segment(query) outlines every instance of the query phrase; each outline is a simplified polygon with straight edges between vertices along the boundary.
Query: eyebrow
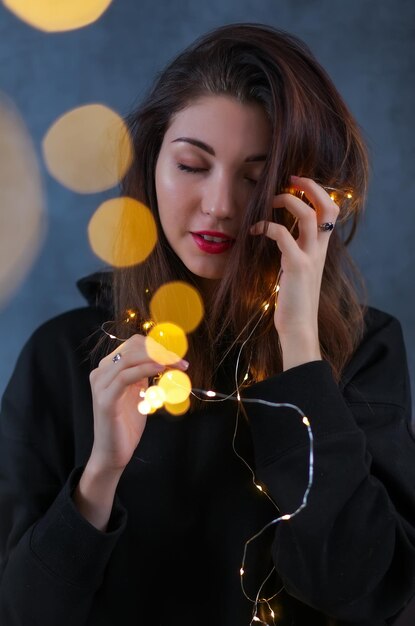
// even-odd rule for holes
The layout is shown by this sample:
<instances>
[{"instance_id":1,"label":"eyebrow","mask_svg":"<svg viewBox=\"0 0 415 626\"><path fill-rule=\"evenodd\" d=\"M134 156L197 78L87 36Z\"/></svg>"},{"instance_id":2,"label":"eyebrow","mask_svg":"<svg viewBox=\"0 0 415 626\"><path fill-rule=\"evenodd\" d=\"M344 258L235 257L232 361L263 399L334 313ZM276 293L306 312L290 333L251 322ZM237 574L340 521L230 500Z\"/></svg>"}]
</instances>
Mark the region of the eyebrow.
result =
<instances>
[{"instance_id":1,"label":"eyebrow","mask_svg":"<svg viewBox=\"0 0 415 626\"><path fill-rule=\"evenodd\" d=\"M213 148L207 144L197 139L188 137L178 137L170 143L179 142L185 142L195 146L205 151L211 155L215 157L215 152ZM267 155L263 154L259 154L255 155L248 156L245 160L245 162L261 162L266 160Z\"/></svg>"}]
</instances>

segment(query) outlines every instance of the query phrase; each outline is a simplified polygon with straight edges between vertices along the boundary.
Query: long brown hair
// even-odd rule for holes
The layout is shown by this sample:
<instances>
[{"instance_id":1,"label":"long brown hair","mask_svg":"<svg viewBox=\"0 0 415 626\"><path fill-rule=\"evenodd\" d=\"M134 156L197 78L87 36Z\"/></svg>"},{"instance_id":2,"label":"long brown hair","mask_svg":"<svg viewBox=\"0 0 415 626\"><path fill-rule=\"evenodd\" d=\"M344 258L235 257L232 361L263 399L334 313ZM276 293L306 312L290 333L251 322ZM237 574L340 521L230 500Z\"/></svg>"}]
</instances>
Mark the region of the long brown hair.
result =
<instances>
[{"instance_id":1,"label":"long brown hair","mask_svg":"<svg viewBox=\"0 0 415 626\"><path fill-rule=\"evenodd\" d=\"M155 184L155 168L164 135L174 115L199 97L206 95L229 95L244 103L260 103L269 118L274 139L263 172L245 212L233 253L203 321L189 337L190 376L195 387L208 389L225 352L245 340L257 319L263 303L272 293L280 265L280 255L276 245L265 237L249 237L249 227L257 221L276 219L271 210L273 196L287 186L291 174L310 177L326 186L350 190L353 197L341 205L340 219L348 224L348 241L338 226L331 235L322 283L319 311L319 334L323 357L329 361L337 378L359 342L363 329L363 312L356 286L355 271L345 246L353 236L366 193L368 169L367 154L358 126L329 77L303 42L288 33L263 25L245 23L224 26L202 36L175 58L159 76L143 103L126 119L134 147L134 161L122 184L122 193L146 204L154 215L158 228L158 242L152 254L143 264L114 270L113 294L116 319L121 324L129 307L138 310L142 321L149 318L149 296L162 284L172 280L183 280L195 284L195 279L168 244L159 220ZM249 364L252 380L259 380L282 371L282 360L271 306L241 355L241 371L245 372ZM293 221L287 211L281 221L289 227Z\"/></svg>"}]
</instances>

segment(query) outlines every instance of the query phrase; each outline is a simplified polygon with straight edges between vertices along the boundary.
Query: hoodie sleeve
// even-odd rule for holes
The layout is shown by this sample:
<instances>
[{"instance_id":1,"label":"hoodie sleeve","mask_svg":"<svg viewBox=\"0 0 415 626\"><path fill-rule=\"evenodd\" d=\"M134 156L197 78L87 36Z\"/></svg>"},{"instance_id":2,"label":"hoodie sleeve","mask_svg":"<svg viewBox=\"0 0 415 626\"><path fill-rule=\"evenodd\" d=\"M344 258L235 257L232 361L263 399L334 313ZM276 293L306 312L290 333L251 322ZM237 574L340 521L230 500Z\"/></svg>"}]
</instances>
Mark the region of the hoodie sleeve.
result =
<instances>
[{"instance_id":1,"label":"hoodie sleeve","mask_svg":"<svg viewBox=\"0 0 415 626\"><path fill-rule=\"evenodd\" d=\"M73 502L72 495L84 468L74 465L74 445L71 427L62 408L70 400L71 374L62 363L70 346L57 345L56 334L47 325L38 330L24 348L3 398L0 420L0 622L8 626L82 626L86 625L94 596L102 581L109 558L126 524L127 512L116 497L106 533L99 531L80 515Z\"/></svg>"},{"instance_id":2,"label":"hoodie sleeve","mask_svg":"<svg viewBox=\"0 0 415 626\"><path fill-rule=\"evenodd\" d=\"M272 551L274 563L288 593L297 599L335 618L354 623L381 623L397 614L415 593L415 443L410 424L411 400L405 350L399 322L381 313L371 320L365 338L348 367L342 384L337 386L327 362L319 361L304 364L249 388L244 396L297 405L309 419L314 437L314 476L306 507L294 517L276 524ZM247 404L254 444L257 476L281 511L274 517L295 512L301 504L309 478L309 437L299 414L290 408L268 408L258 404Z\"/></svg>"}]
</instances>

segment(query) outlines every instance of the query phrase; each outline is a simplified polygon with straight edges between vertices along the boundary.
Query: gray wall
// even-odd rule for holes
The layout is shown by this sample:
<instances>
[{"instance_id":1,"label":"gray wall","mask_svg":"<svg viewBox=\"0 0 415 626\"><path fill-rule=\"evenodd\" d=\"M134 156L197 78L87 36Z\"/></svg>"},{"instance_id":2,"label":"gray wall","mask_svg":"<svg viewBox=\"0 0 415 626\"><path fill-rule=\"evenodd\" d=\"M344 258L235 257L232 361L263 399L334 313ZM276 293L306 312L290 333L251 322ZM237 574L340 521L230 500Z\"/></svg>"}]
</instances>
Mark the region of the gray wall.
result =
<instances>
[{"instance_id":1,"label":"gray wall","mask_svg":"<svg viewBox=\"0 0 415 626\"><path fill-rule=\"evenodd\" d=\"M397 316L402 323L406 340L413 384L415 380L415 327L413 270L415 257L414 181L413 170L415 145L414 124L415 100L415 3L411 0L265 0L211 0L207 2L182 0L115 0L110 8L96 25L69 33L48 35L31 29L0 6L0 89L12 98L26 121L40 157L40 141L52 122L62 113L81 104L101 101L124 115L144 91L154 75L174 54L198 35L215 26L238 21L267 23L294 32L306 41L329 72L363 128L371 149L373 174L366 216L352 251L367 280L370 303ZM0 314L2 357L0 361L0 394L4 388L23 343L40 323L58 313L84 304L74 285L77 278L99 268L100 263L88 248L86 227L91 215L104 198L112 196L115 192L82 196L64 189L42 169L47 193L49 227L46 241L32 269L19 290Z\"/></svg>"}]
</instances>

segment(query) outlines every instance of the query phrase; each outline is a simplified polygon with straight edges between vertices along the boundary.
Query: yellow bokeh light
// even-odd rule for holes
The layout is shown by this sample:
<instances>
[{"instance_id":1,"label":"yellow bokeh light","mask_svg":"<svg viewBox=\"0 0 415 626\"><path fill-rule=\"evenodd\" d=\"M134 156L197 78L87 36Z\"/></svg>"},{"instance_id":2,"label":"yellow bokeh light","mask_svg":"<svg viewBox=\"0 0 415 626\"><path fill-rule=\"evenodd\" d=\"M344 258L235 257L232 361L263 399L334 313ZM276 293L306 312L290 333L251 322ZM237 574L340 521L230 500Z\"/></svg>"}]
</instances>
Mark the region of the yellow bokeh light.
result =
<instances>
[{"instance_id":1,"label":"yellow bokeh light","mask_svg":"<svg viewBox=\"0 0 415 626\"><path fill-rule=\"evenodd\" d=\"M172 404L166 403L163 407L172 415L177 416L182 415L186 413L190 407L190 400L188 397L184 402L176 404Z\"/></svg>"},{"instance_id":2,"label":"yellow bokeh light","mask_svg":"<svg viewBox=\"0 0 415 626\"><path fill-rule=\"evenodd\" d=\"M152 409L152 408L149 402L145 400L143 400L139 402L137 406L138 412L143 415L146 415L150 413Z\"/></svg>"},{"instance_id":3,"label":"yellow bokeh light","mask_svg":"<svg viewBox=\"0 0 415 626\"><path fill-rule=\"evenodd\" d=\"M71 30L86 26L96 21L110 5L113 0L3 0L3 4L12 12L23 21L34 27L47 32L57 32Z\"/></svg>"},{"instance_id":4,"label":"yellow bokeh light","mask_svg":"<svg viewBox=\"0 0 415 626\"><path fill-rule=\"evenodd\" d=\"M199 324L203 318L204 310L202 298L199 293L193 286L181 281L173 281L163 285L157 290L152 299L150 305L150 310L152 318L158 323L165 322L171 322L179 326L187 333L192 332Z\"/></svg>"},{"instance_id":5,"label":"yellow bokeh light","mask_svg":"<svg viewBox=\"0 0 415 626\"><path fill-rule=\"evenodd\" d=\"M45 205L40 173L32 141L24 123L12 103L0 94L0 307L5 304L17 289L29 270L43 241L46 228Z\"/></svg>"},{"instance_id":6,"label":"yellow bokeh light","mask_svg":"<svg viewBox=\"0 0 415 626\"><path fill-rule=\"evenodd\" d=\"M157 385L162 388L165 394L165 402L168 404L179 404L184 402L189 397L191 390L191 382L189 376L182 371L173 369L168 371L162 375Z\"/></svg>"},{"instance_id":7,"label":"yellow bokeh light","mask_svg":"<svg viewBox=\"0 0 415 626\"><path fill-rule=\"evenodd\" d=\"M148 356L158 363L165 365L171 365L178 362L178 358L184 357L188 348L188 344L186 336L183 330L174 324L166 322L155 326L151 329L146 338L146 349Z\"/></svg>"},{"instance_id":8,"label":"yellow bokeh light","mask_svg":"<svg viewBox=\"0 0 415 626\"><path fill-rule=\"evenodd\" d=\"M128 267L142 262L150 255L157 241L157 228L153 217L149 209L144 205L136 200L126 197L111 199L103 202L93 215L88 226L88 235L90 244L93 251L99 258L116 267Z\"/></svg>"},{"instance_id":9,"label":"yellow bokeh light","mask_svg":"<svg viewBox=\"0 0 415 626\"><path fill-rule=\"evenodd\" d=\"M145 401L147 401L152 409L157 409L162 407L166 399L165 394L163 389L157 386L153 385L148 387L145 393Z\"/></svg>"},{"instance_id":10,"label":"yellow bokeh light","mask_svg":"<svg viewBox=\"0 0 415 626\"><path fill-rule=\"evenodd\" d=\"M50 127L43 140L43 154L49 173L62 184L70 189L79 193L95 193L109 189L117 185L131 164L133 151L130 137L125 124L121 117L111 109L101 104L91 104L76 108L64 114Z\"/></svg>"}]
</instances>

